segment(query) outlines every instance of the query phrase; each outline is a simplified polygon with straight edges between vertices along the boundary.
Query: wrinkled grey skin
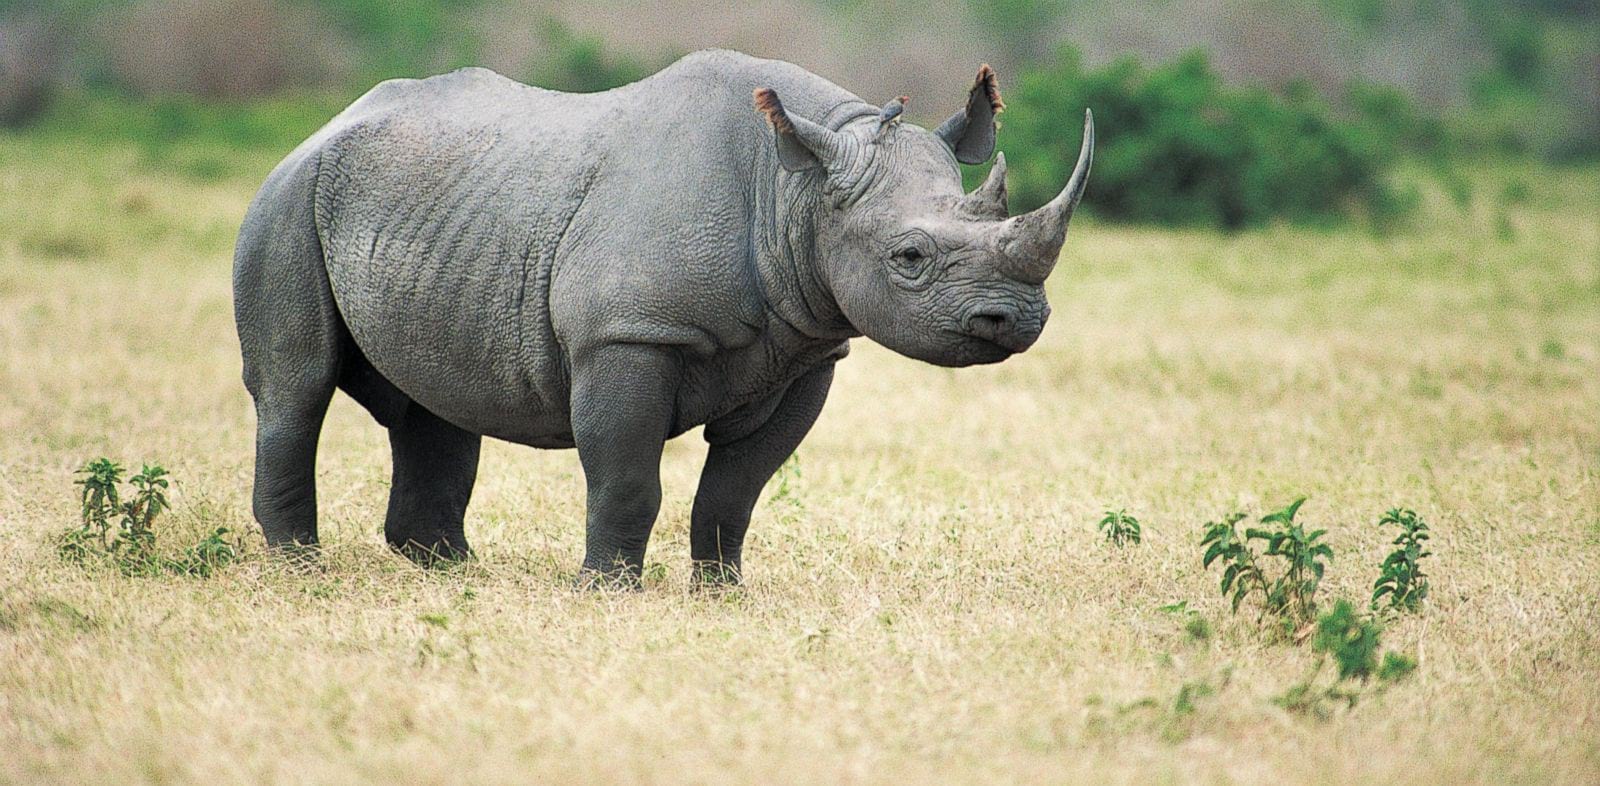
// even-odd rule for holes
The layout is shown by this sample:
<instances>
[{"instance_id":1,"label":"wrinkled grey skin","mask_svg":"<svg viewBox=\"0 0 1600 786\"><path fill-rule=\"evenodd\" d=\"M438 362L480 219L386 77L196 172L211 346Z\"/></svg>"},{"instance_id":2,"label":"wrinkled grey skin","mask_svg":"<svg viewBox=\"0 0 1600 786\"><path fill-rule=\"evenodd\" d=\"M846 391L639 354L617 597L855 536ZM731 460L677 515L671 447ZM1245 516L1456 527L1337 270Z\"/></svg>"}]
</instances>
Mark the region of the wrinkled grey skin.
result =
<instances>
[{"instance_id":1,"label":"wrinkled grey skin","mask_svg":"<svg viewBox=\"0 0 1600 786\"><path fill-rule=\"evenodd\" d=\"M314 459L323 416L336 387L348 393L390 431L394 473L385 527L388 543L420 562L469 554L462 527L484 435L543 448L577 447L588 485L586 577L636 582L660 499L659 463L664 441L703 423L710 449L692 511L692 558L706 581L738 581L744 533L761 488L815 422L848 339L864 334L902 354L949 367L999 361L1033 344L1048 315L1043 288L1087 174L1091 128L1077 172L1056 203L1006 221L1003 157L983 188L964 196L956 162L990 158L998 96L986 66L967 103L935 132L899 123L878 139L877 107L794 65L711 50L695 54L640 82L599 94L571 95L526 86L481 69L380 84L289 155L269 176L245 217L235 255L234 288L245 380L259 416L253 511L274 548L317 543ZM767 93L765 115L751 104L760 87Z\"/></svg>"}]
</instances>

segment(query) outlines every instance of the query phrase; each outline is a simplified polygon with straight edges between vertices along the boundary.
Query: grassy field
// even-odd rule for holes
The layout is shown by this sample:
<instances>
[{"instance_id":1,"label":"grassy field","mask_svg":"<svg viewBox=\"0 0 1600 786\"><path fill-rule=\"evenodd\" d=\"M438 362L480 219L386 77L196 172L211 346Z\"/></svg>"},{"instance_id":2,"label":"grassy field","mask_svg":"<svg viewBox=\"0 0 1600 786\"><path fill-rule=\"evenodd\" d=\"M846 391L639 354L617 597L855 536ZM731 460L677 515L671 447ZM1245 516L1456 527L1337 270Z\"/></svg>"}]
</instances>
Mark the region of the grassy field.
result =
<instances>
[{"instance_id":1,"label":"grassy field","mask_svg":"<svg viewBox=\"0 0 1600 786\"><path fill-rule=\"evenodd\" d=\"M567 587L582 553L582 478L575 454L488 444L467 528L481 558L460 569L426 572L385 551L380 532L389 469L386 437L349 399L335 399L319 464L325 558L312 570L266 558L248 511L253 415L241 383L228 286L232 235L271 153L237 160L36 137L0 137L0 758L2 782L555 781L602 782L1595 782L1600 779L1600 181L1596 171L1483 170L1470 208L1430 198L1415 228L1389 236L1282 228L1234 236L1080 225L1051 283L1055 316L1036 349L996 368L941 371L858 341L819 423L755 517L743 591L693 592L688 581L688 512L704 446L692 434L669 445L646 592L578 595ZM1384 644L1419 658L1418 672L1320 720L1273 703L1317 662L1310 647L1281 642L1248 613L1232 617L1196 547L1202 523L1238 509L1259 516L1306 494L1302 516L1337 548L1323 594L1365 601L1390 535L1374 523L1389 506L1413 506L1434 526L1433 593L1420 613L1390 620ZM178 479L159 543L172 554L218 525L243 539L244 560L212 578L131 578L58 560L53 539L76 522L73 469L98 456L164 463ZM1144 544L1117 550L1094 530L1105 507L1125 507L1144 522ZM1201 612L1214 633L1197 640L1161 606L1182 600Z\"/></svg>"}]
</instances>

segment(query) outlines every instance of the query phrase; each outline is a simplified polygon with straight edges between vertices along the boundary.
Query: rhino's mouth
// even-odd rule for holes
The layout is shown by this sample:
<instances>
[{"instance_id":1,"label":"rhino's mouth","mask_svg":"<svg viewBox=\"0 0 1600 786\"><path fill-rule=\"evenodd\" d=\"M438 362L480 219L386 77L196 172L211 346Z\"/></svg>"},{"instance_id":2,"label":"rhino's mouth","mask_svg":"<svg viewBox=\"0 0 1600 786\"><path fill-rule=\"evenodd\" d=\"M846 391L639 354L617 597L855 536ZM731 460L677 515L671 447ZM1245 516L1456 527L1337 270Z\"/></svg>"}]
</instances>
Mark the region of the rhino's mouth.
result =
<instances>
[{"instance_id":1,"label":"rhino's mouth","mask_svg":"<svg viewBox=\"0 0 1600 786\"><path fill-rule=\"evenodd\" d=\"M994 361L1002 360L1025 349L1025 347L1014 347L996 340L973 336L968 338L978 348L978 354L987 358L992 357Z\"/></svg>"},{"instance_id":2,"label":"rhino's mouth","mask_svg":"<svg viewBox=\"0 0 1600 786\"><path fill-rule=\"evenodd\" d=\"M988 364L1000 362L1025 348L1014 348L1000 341L984 337L956 331L946 331L957 344L958 350L949 366L962 366Z\"/></svg>"}]
</instances>

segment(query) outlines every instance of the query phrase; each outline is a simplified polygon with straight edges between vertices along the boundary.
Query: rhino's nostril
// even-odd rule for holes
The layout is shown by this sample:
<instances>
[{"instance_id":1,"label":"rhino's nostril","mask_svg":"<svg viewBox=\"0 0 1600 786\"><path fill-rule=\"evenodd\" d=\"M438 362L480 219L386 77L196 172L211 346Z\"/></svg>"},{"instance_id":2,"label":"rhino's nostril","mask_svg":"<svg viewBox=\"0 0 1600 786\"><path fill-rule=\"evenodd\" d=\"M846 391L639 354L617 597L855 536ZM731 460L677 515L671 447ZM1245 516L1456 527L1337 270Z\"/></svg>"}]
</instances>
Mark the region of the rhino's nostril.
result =
<instances>
[{"instance_id":1,"label":"rhino's nostril","mask_svg":"<svg viewBox=\"0 0 1600 786\"><path fill-rule=\"evenodd\" d=\"M1009 333L1016 324L1016 315L1003 309L993 309L970 314L966 321L966 329L968 333L988 339L992 339Z\"/></svg>"},{"instance_id":2,"label":"rhino's nostril","mask_svg":"<svg viewBox=\"0 0 1600 786\"><path fill-rule=\"evenodd\" d=\"M972 311L962 321L962 328L966 335L989 342L1012 352L1019 352L1028 348L1039 337L1042 320L1025 320L1020 310L1003 306L992 306Z\"/></svg>"}]
</instances>

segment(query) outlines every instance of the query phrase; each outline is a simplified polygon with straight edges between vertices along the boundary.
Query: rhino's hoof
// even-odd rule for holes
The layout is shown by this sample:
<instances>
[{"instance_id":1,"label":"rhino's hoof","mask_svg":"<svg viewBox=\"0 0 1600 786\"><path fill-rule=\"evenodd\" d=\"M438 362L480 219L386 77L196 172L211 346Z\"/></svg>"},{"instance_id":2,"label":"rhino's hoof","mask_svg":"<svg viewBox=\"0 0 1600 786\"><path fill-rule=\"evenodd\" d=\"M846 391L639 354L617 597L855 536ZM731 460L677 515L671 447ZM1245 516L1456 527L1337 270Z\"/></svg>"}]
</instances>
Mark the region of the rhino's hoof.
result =
<instances>
[{"instance_id":1,"label":"rhino's hoof","mask_svg":"<svg viewBox=\"0 0 1600 786\"><path fill-rule=\"evenodd\" d=\"M473 557L470 547L464 542L457 545L445 540L430 544L423 544L409 540L402 543L390 543L390 548L420 566L426 568L446 567L462 563Z\"/></svg>"},{"instance_id":2,"label":"rhino's hoof","mask_svg":"<svg viewBox=\"0 0 1600 786\"><path fill-rule=\"evenodd\" d=\"M299 572L314 572L322 570L325 566L322 560L320 546L316 543L287 542L283 543L269 544L267 552L272 556L281 560L282 564L292 571Z\"/></svg>"},{"instance_id":3,"label":"rhino's hoof","mask_svg":"<svg viewBox=\"0 0 1600 786\"><path fill-rule=\"evenodd\" d=\"M734 563L711 561L696 561L694 565L693 576L696 586L703 589L721 589L739 587L742 583L742 576L740 564Z\"/></svg>"},{"instance_id":4,"label":"rhino's hoof","mask_svg":"<svg viewBox=\"0 0 1600 786\"><path fill-rule=\"evenodd\" d=\"M606 571L585 567L580 570L574 581L574 589L581 592L638 592L644 589L639 571L621 567Z\"/></svg>"}]
</instances>

